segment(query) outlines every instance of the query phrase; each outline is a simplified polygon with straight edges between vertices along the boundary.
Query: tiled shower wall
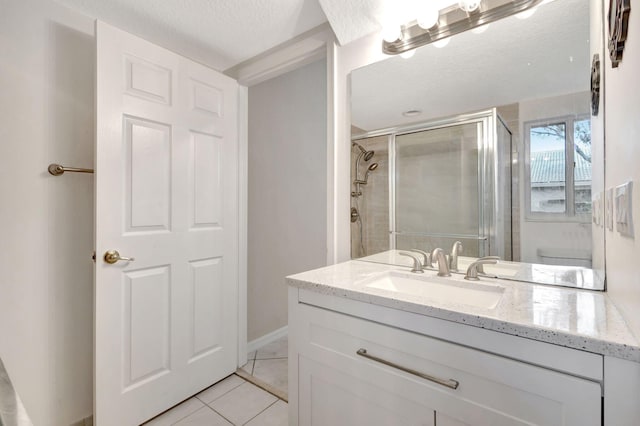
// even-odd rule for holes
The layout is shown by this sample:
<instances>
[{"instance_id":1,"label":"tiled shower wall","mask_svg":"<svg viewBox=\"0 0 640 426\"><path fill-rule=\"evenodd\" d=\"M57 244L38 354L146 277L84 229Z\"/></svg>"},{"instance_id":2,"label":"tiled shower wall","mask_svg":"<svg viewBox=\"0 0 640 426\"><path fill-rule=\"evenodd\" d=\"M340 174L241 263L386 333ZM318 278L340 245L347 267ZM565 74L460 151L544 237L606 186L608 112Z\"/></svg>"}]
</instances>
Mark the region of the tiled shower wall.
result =
<instances>
[{"instance_id":1,"label":"tiled shower wall","mask_svg":"<svg viewBox=\"0 0 640 426\"><path fill-rule=\"evenodd\" d=\"M376 161L380 166L369 175L368 185L361 185L362 197L351 197L351 206L357 208L362 222L358 221L351 223L351 258L357 258L377 253L389 249L389 186L388 135L364 139L356 141L366 149L375 151L373 158L368 162L361 160L359 178L363 178L368 166ZM514 261L520 261L520 232L519 185L519 165L517 161L512 163L512 206L511 211L505 210L502 214L511 215L512 231L512 249ZM519 133L519 108L518 103L497 107L497 111L509 129L512 133L512 158L518 159ZM455 239L426 237L405 235L398 239L397 243L398 247L414 247L428 249L435 247L442 247L448 250ZM463 254L469 256L479 256L477 241L462 241L465 248ZM360 152L358 148L352 146L351 155L351 172L352 180L351 191L356 190L353 184L355 169L355 162ZM363 226L362 237L362 247L360 243L360 222Z\"/></svg>"},{"instance_id":2,"label":"tiled shower wall","mask_svg":"<svg viewBox=\"0 0 640 426\"><path fill-rule=\"evenodd\" d=\"M367 162L361 159L359 170L359 179L363 179L367 169L372 163L378 163L378 168L370 173L367 185L359 185L362 195L358 197L351 197L351 208L355 207L359 211L360 220L351 223L351 258L357 258L384 251L389 249L389 161L388 152L388 136L380 136L356 141L364 148L375 152L373 158ZM355 190L353 183L355 179L355 164L360 151L357 147L352 146L351 155L351 172L352 180L351 191ZM362 230L362 246L360 238Z\"/></svg>"}]
</instances>

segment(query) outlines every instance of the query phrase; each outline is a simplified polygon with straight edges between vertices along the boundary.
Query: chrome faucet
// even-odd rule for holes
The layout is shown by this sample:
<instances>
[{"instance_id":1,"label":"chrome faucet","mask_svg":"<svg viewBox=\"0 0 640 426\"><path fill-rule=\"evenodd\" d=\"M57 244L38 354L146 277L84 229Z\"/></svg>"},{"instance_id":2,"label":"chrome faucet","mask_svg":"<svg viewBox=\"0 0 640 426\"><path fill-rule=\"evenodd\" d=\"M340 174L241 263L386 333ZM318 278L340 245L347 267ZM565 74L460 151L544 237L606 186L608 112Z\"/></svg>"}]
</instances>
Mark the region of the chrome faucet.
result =
<instances>
[{"instance_id":1,"label":"chrome faucet","mask_svg":"<svg viewBox=\"0 0 640 426\"><path fill-rule=\"evenodd\" d=\"M449 277L451 276L449 268L449 264L445 254L444 253L443 249L439 248L435 248L432 252L431 257L432 260L437 260L438 264L438 276L445 277Z\"/></svg>"},{"instance_id":2,"label":"chrome faucet","mask_svg":"<svg viewBox=\"0 0 640 426\"><path fill-rule=\"evenodd\" d=\"M423 258L422 266L431 268L433 265L432 266L432 261L431 254L425 251L418 249L411 249L408 251L422 254Z\"/></svg>"},{"instance_id":3,"label":"chrome faucet","mask_svg":"<svg viewBox=\"0 0 640 426\"><path fill-rule=\"evenodd\" d=\"M458 271L458 255L463 252L463 247L461 241L457 241L453 244L449 258L449 267L451 271Z\"/></svg>"},{"instance_id":4,"label":"chrome faucet","mask_svg":"<svg viewBox=\"0 0 640 426\"><path fill-rule=\"evenodd\" d=\"M399 255L406 256L412 258L414 262L413 269L412 267L411 272L416 273L423 273L424 271L422 265L422 263L418 255L413 253L405 252L399 252Z\"/></svg>"},{"instance_id":5,"label":"chrome faucet","mask_svg":"<svg viewBox=\"0 0 640 426\"><path fill-rule=\"evenodd\" d=\"M483 268L483 264L479 264L477 267L477 272L480 274L487 275L484 270ZM479 259L490 259L498 261L501 260L499 256L486 256ZM497 278L497 276L494 277Z\"/></svg>"},{"instance_id":6,"label":"chrome faucet","mask_svg":"<svg viewBox=\"0 0 640 426\"><path fill-rule=\"evenodd\" d=\"M478 268L485 264L495 264L499 261L493 258L481 258L469 265L464 279L469 280L475 281L479 280L478 275Z\"/></svg>"}]
</instances>

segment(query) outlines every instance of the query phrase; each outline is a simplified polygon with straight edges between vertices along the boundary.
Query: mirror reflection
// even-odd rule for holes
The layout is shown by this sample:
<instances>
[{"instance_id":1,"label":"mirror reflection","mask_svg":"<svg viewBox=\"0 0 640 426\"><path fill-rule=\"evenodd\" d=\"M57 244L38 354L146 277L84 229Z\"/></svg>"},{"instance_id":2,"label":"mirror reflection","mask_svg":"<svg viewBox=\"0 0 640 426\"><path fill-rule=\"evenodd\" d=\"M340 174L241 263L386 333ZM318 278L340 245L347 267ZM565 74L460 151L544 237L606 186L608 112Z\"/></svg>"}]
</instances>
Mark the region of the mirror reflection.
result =
<instances>
[{"instance_id":1,"label":"mirror reflection","mask_svg":"<svg viewBox=\"0 0 640 426\"><path fill-rule=\"evenodd\" d=\"M413 260L398 255L399 250L419 249L428 252L439 246L452 258L458 257L460 271L478 257L499 256L500 263L483 267L487 274L506 278L591 288L603 288L603 273L591 270L602 265L601 250L593 245L603 243L604 229L592 225L592 181L603 181L602 133L592 134L590 110L590 8L589 0L555 0L530 11L451 37L445 47L430 45L417 49L411 58L394 57L356 70L351 74L352 102L352 143L351 234L352 258L407 265ZM462 250L453 247L459 240Z\"/></svg>"}]
</instances>

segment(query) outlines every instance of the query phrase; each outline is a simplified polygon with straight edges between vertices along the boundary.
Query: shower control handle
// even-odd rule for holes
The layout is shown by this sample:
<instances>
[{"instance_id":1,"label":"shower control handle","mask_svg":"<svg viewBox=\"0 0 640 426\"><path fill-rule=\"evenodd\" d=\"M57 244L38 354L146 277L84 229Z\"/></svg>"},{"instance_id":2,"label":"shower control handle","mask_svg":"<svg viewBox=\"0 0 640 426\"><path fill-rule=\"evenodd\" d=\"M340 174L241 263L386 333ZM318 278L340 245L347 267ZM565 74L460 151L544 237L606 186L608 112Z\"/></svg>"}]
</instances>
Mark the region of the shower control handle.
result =
<instances>
[{"instance_id":1,"label":"shower control handle","mask_svg":"<svg viewBox=\"0 0 640 426\"><path fill-rule=\"evenodd\" d=\"M352 207L350 213L350 219L352 223L356 222L358 220L359 216L359 214L356 208L354 207Z\"/></svg>"}]
</instances>

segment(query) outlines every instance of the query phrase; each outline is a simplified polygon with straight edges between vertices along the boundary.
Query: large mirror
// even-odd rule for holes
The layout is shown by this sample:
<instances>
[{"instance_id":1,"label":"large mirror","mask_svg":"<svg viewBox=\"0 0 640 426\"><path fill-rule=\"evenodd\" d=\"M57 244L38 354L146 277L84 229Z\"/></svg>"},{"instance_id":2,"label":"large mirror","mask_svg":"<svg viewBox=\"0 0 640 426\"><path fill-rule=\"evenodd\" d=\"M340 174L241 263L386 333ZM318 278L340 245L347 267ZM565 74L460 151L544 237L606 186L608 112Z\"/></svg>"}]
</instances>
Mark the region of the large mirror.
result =
<instances>
[{"instance_id":1,"label":"large mirror","mask_svg":"<svg viewBox=\"0 0 640 426\"><path fill-rule=\"evenodd\" d=\"M463 244L458 270L479 257L500 256L499 264L485 266L488 276L604 290L604 230L599 221L604 180L603 129L601 118L591 116L591 80L592 52L601 50L602 9L595 0L554 0L529 11L453 36L439 44L420 47L410 59L397 56L354 70L351 75L352 140L351 233L352 258L377 262L408 265L412 260L398 254L400 250L419 249L429 252L438 246L449 253L457 240Z\"/></svg>"}]
</instances>

